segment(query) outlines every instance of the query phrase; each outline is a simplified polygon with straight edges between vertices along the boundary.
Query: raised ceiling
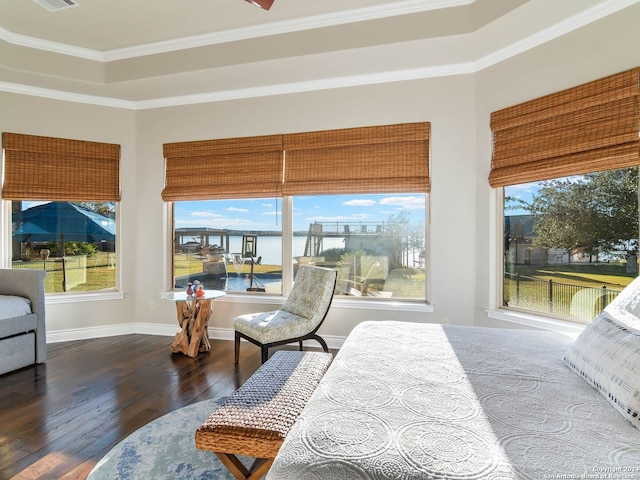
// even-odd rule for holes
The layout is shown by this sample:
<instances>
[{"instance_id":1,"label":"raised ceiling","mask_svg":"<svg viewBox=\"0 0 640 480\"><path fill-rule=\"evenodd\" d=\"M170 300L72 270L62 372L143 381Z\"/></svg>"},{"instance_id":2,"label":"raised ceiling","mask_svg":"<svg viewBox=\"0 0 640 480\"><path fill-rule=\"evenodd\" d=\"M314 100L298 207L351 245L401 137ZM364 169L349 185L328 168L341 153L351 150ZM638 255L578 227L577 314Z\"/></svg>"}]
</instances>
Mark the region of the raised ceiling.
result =
<instances>
[{"instance_id":1,"label":"raised ceiling","mask_svg":"<svg viewBox=\"0 0 640 480\"><path fill-rule=\"evenodd\" d=\"M72 0L78 5L52 12L31 0L1 0L0 5L0 90L136 109L205 102L440 76L472 73L640 2L636 0L411 0L276 0L268 12L241 0Z\"/></svg>"}]
</instances>

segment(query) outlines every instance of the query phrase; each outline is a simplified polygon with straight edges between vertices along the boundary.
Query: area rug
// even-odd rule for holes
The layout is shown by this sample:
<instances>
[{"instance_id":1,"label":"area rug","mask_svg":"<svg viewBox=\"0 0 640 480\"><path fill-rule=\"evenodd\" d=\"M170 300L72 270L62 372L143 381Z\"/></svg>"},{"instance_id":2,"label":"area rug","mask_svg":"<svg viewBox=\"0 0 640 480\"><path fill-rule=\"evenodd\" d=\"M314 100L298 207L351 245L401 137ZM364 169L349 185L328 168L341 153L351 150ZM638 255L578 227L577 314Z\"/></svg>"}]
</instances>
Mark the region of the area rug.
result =
<instances>
[{"instance_id":1,"label":"area rug","mask_svg":"<svg viewBox=\"0 0 640 480\"><path fill-rule=\"evenodd\" d=\"M234 480L233 476L222 464L212 452L198 450L195 446L195 431L212 412L223 403L226 397L204 401L184 407L161 417L140 428L119 443L95 466L86 480L144 480L148 479L159 480ZM245 463L250 464L252 459L242 459Z\"/></svg>"}]
</instances>

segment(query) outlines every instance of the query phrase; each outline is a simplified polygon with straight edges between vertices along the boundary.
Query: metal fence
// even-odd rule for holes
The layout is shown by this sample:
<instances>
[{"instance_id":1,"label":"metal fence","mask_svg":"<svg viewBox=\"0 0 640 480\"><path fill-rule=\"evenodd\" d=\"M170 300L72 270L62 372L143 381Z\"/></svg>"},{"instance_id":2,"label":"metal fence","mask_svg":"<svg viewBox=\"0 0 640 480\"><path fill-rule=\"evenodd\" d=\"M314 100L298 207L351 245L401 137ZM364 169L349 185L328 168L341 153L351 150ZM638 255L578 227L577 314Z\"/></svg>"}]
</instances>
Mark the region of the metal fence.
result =
<instances>
[{"instance_id":1,"label":"metal fence","mask_svg":"<svg viewBox=\"0 0 640 480\"><path fill-rule=\"evenodd\" d=\"M544 280L515 273L505 273L504 297L505 305L578 318L583 320L590 321L618 295L621 291L604 287L598 288L564 283L552 280Z\"/></svg>"}]
</instances>

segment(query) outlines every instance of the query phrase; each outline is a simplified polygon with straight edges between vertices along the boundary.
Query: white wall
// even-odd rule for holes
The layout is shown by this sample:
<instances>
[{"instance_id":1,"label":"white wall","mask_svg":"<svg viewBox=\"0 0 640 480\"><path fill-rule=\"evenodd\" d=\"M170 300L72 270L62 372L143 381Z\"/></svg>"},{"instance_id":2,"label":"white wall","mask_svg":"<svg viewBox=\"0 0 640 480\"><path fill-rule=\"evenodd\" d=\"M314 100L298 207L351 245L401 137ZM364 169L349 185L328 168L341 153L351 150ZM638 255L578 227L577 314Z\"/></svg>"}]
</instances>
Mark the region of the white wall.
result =
<instances>
[{"instance_id":1,"label":"white wall","mask_svg":"<svg viewBox=\"0 0 640 480\"><path fill-rule=\"evenodd\" d=\"M5 93L0 95L0 130L122 144L122 190L120 246L123 257L120 266L124 299L118 300L48 305L48 328L51 338L62 338L67 330L90 328L102 335L112 326L125 325L142 332L171 334L177 331L174 304L159 299L158 292L169 289L169 219L160 196L163 185L162 143L182 141L293 132L422 121L432 122L429 268L431 312L421 308L399 314L397 309L361 309L336 301L320 333L332 338L344 337L357 322L367 319L394 319L435 322L448 318L451 323L469 325L505 325L487 318L486 311L495 306L496 224L497 210L494 191L487 185L491 154L490 113L495 110L640 65L640 30L634 24L640 17L640 6L635 6L475 74L205 104L138 111L94 106ZM222 335L228 335L233 317L239 313L277 306L271 302L258 305L228 297L216 301L210 327ZM113 333L125 333L125 329L112 328ZM150 311L150 302L155 302L156 310Z\"/></svg>"}]
</instances>

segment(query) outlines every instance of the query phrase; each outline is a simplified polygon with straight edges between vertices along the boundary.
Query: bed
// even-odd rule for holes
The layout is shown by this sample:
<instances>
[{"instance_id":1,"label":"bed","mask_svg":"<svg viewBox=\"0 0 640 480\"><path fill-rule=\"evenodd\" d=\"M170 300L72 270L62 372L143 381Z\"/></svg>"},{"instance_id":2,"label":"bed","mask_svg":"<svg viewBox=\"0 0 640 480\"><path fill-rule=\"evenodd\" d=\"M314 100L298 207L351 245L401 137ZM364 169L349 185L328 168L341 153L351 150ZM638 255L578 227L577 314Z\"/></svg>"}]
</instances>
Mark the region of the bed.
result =
<instances>
[{"instance_id":1,"label":"bed","mask_svg":"<svg viewBox=\"0 0 640 480\"><path fill-rule=\"evenodd\" d=\"M360 324L351 332L279 451L266 480L445 479L640 479L640 421L638 417L640 366L640 326L629 312L612 309L598 318L575 340L553 332L410 323L398 321L368 321ZM612 365L589 365L594 350L611 350ZM620 329L619 317L626 321L625 328ZM615 383L625 391L617 396ZM597 375L615 376L610 382Z\"/></svg>"}]
</instances>

